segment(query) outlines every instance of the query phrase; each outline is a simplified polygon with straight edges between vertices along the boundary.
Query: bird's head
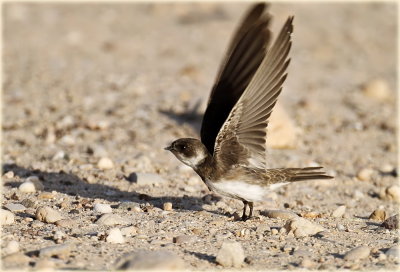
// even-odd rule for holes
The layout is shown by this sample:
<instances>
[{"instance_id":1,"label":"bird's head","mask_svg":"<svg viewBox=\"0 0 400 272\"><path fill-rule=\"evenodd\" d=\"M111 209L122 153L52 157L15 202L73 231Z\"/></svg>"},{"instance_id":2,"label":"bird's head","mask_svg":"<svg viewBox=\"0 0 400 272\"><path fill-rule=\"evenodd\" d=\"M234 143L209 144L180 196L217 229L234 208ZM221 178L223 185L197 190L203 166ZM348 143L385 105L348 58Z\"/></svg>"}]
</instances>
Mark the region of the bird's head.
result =
<instances>
[{"instance_id":1,"label":"bird's head","mask_svg":"<svg viewBox=\"0 0 400 272\"><path fill-rule=\"evenodd\" d=\"M180 161L189 166L195 169L199 165L206 159L209 153L206 147L202 144L200 140L195 139L191 138L183 138L173 141L170 146L166 147L165 150L171 151Z\"/></svg>"}]
</instances>

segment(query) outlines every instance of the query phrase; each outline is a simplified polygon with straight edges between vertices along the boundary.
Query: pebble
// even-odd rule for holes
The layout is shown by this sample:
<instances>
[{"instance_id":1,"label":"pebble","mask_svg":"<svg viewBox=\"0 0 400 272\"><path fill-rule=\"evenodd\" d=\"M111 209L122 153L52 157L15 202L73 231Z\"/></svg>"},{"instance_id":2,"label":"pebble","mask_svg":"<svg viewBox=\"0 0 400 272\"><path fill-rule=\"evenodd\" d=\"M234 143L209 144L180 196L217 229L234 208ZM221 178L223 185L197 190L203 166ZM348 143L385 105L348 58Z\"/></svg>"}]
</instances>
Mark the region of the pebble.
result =
<instances>
[{"instance_id":1,"label":"pebble","mask_svg":"<svg viewBox=\"0 0 400 272\"><path fill-rule=\"evenodd\" d=\"M171 211L173 210L172 205L172 203L170 202L166 202L164 203L163 204L163 210L167 211Z\"/></svg>"},{"instance_id":2,"label":"pebble","mask_svg":"<svg viewBox=\"0 0 400 272\"><path fill-rule=\"evenodd\" d=\"M170 270L183 270L185 267L183 260L177 255L175 253L164 250L151 251L145 250L141 250L134 252L129 252L120 257L116 260L114 270L163 270L161 271Z\"/></svg>"},{"instance_id":3,"label":"pebble","mask_svg":"<svg viewBox=\"0 0 400 272\"><path fill-rule=\"evenodd\" d=\"M238 242L224 241L226 242L223 242L222 246L218 252L216 258L216 262L224 267L231 267L240 268L244 262L245 257L244 252L242 245Z\"/></svg>"},{"instance_id":4,"label":"pebble","mask_svg":"<svg viewBox=\"0 0 400 272\"><path fill-rule=\"evenodd\" d=\"M123 218L118 215L112 214L104 214L95 222L100 225L113 226L111 225L125 224L129 223L127 219Z\"/></svg>"},{"instance_id":5,"label":"pebble","mask_svg":"<svg viewBox=\"0 0 400 272\"><path fill-rule=\"evenodd\" d=\"M152 185L165 183L166 181L164 178L159 175L150 173L131 173L128 178L128 180L142 186L147 185Z\"/></svg>"},{"instance_id":6,"label":"pebble","mask_svg":"<svg viewBox=\"0 0 400 272\"><path fill-rule=\"evenodd\" d=\"M5 208L12 212L23 212L26 208L22 204L14 203L9 203L4 206Z\"/></svg>"},{"instance_id":7,"label":"pebble","mask_svg":"<svg viewBox=\"0 0 400 272\"><path fill-rule=\"evenodd\" d=\"M72 244L68 243L64 243L66 244L52 246L46 247L39 250L39 257L48 257L48 258L52 257L56 257L64 259L64 258L68 257L72 249Z\"/></svg>"},{"instance_id":8,"label":"pebble","mask_svg":"<svg viewBox=\"0 0 400 272\"><path fill-rule=\"evenodd\" d=\"M364 85L362 90L365 95L371 98L381 101L385 101L391 97L392 97L392 95L388 85L387 82L381 79L375 79L368 82Z\"/></svg>"},{"instance_id":9,"label":"pebble","mask_svg":"<svg viewBox=\"0 0 400 272\"><path fill-rule=\"evenodd\" d=\"M57 226L62 227L71 227L76 226L77 222L76 220L70 219L62 219L55 222L56 227Z\"/></svg>"},{"instance_id":10,"label":"pebble","mask_svg":"<svg viewBox=\"0 0 400 272\"><path fill-rule=\"evenodd\" d=\"M385 191L386 193L386 198L390 200L392 200L398 203L400 203L400 186L396 185L392 185L392 186L387 187Z\"/></svg>"},{"instance_id":11,"label":"pebble","mask_svg":"<svg viewBox=\"0 0 400 272\"><path fill-rule=\"evenodd\" d=\"M125 227L121 228L121 232L124 236L129 237L127 236L132 236L136 234L137 234L137 228L133 226L127 226L129 227Z\"/></svg>"},{"instance_id":12,"label":"pebble","mask_svg":"<svg viewBox=\"0 0 400 272\"><path fill-rule=\"evenodd\" d=\"M13 254L17 252L19 252L20 247L18 242L14 240L13 240L9 242L8 242L6 246L3 250L3 251L5 254L6 255Z\"/></svg>"},{"instance_id":13,"label":"pebble","mask_svg":"<svg viewBox=\"0 0 400 272\"><path fill-rule=\"evenodd\" d=\"M377 209L373 211L369 217L369 219L379 221L384 221L387 217L386 211L382 209Z\"/></svg>"},{"instance_id":14,"label":"pebble","mask_svg":"<svg viewBox=\"0 0 400 272\"><path fill-rule=\"evenodd\" d=\"M178 236L173 238L173 242L177 244L192 243L194 243L197 239L197 237L192 235L180 235Z\"/></svg>"},{"instance_id":15,"label":"pebble","mask_svg":"<svg viewBox=\"0 0 400 272\"><path fill-rule=\"evenodd\" d=\"M36 203L36 202L29 199L25 199L21 201L21 204L28 208L35 208L37 204Z\"/></svg>"},{"instance_id":16,"label":"pebble","mask_svg":"<svg viewBox=\"0 0 400 272\"><path fill-rule=\"evenodd\" d=\"M338 223L336 225L337 230L342 231L344 231L346 229L342 224Z\"/></svg>"},{"instance_id":17,"label":"pebble","mask_svg":"<svg viewBox=\"0 0 400 272\"><path fill-rule=\"evenodd\" d=\"M400 249L398 245L395 245L388 249L385 253L387 257L398 258L400 257Z\"/></svg>"},{"instance_id":18,"label":"pebble","mask_svg":"<svg viewBox=\"0 0 400 272\"><path fill-rule=\"evenodd\" d=\"M113 162L110 158L107 157L103 157L98 161L97 166L98 168L104 170L112 169L114 167L114 163Z\"/></svg>"},{"instance_id":19,"label":"pebble","mask_svg":"<svg viewBox=\"0 0 400 272\"><path fill-rule=\"evenodd\" d=\"M284 226L284 227L288 233L293 233L295 237L299 237L313 235L324 230L325 229L321 226L311 222L306 219L302 218L299 217L299 218L288 220Z\"/></svg>"},{"instance_id":20,"label":"pebble","mask_svg":"<svg viewBox=\"0 0 400 272\"><path fill-rule=\"evenodd\" d=\"M362 181L370 181L374 173L374 170L369 168L364 168L360 170L357 175L357 178Z\"/></svg>"},{"instance_id":21,"label":"pebble","mask_svg":"<svg viewBox=\"0 0 400 272\"><path fill-rule=\"evenodd\" d=\"M108 236L106 237L106 241L110 243L124 243L125 241L122 234L121 230L118 228L114 228L110 230Z\"/></svg>"},{"instance_id":22,"label":"pebble","mask_svg":"<svg viewBox=\"0 0 400 272\"><path fill-rule=\"evenodd\" d=\"M354 261L367 258L370 254L370 248L366 246L360 246L355 248L354 248L347 252L344 256L344 260L349 261Z\"/></svg>"},{"instance_id":23,"label":"pebble","mask_svg":"<svg viewBox=\"0 0 400 272\"><path fill-rule=\"evenodd\" d=\"M274 235L278 234L280 232L275 228L274 227L271 231L271 234Z\"/></svg>"},{"instance_id":24,"label":"pebble","mask_svg":"<svg viewBox=\"0 0 400 272\"><path fill-rule=\"evenodd\" d=\"M7 210L1 209L0 212L0 224L2 225L6 225L14 223L15 217L13 213Z\"/></svg>"},{"instance_id":25,"label":"pebble","mask_svg":"<svg viewBox=\"0 0 400 272\"><path fill-rule=\"evenodd\" d=\"M139 207L141 206L137 203L129 201L127 201L119 204L118 208L121 209L127 210L129 211L140 212L144 211Z\"/></svg>"},{"instance_id":26,"label":"pebble","mask_svg":"<svg viewBox=\"0 0 400 272\"><path fill-rule=\"evenodd\" d=\"M297 218L300 217L296 214L290 211L282 210L268 210L264 212L264 215L270 218L291 219Z\"/></svg>"},{"instance_id":27,"label":"pebble","mask_svg":"<svg viewBox=\"0 0 400 272\"><path fill-rule=\"evenodd\" d=\"M9 171L5 173L4 176L5 177L9 179L13 178L14 176L14 172L13 171Z\"/></svg>"},{"instance_id":28,"label":"pebble","mask_svg":"<svg viewBox=\"0 0 400 272\"><path fill-rule=\"evenodd\" d=\"M399 215L397 214L395 215L390 217L383 222L381 226L385 227L385 228L390 230L395 229L399 229Z\"/></svg>"},{"instance_id":29,"label":"pebble","mask_svg":"<svg viewBox=\"0 0 400 272\"><path fill-rule=\"evenodd\" d=\"M55 198L55 194L54 194L50 192L44 192L38 195L38 199L53 199Z\"/></svg>"},{"instance_id":30,"label":"pebble","mask_svg":"<svg viewBox=\"0 0 400 272\"><path fill-rule=\"evenodd\" d=\"M37 220L47 223L55 223L55 222L60 220L63 219L63 218L59 212L50 207L44 206L40 206L42 207L37 208L35 215Z\"/></svg>"},{"instance_id":31,"label":"pebble","mask_svg":"<svg viewBox=\"0 0 400 272\"><path fill-rule=\"evenodd\" d=\"M20 192L21 191L23 193L32 193L36 192L35 186L32 182L28 181L23 182L18 188Z\"/></svg>"},{"instance_id":32,"label":"pebble","mask_svg":"<svg viewBox=\"0 0 400 272\"><path fill-rule=\"evenodd\" d=\"M345 205L341 205L332 212L331 216L335 218L339 218L343 216L344 215L346 210L346 206Z\"/></svg>"},{"instance_id":33,"label":"pebble","mask_svg":"<svg viewBox=\"0 0 400 272\"><path fill-rule=\"evenodd\" d=\"M101 214L111 213L112 211L112 209L110 205L108 204L97 203L95 204L94 205L93 210L96 212L103 213Z\"/></svg>"},{"instance_id":34,"label":"pebble","mask_svg":"<svg viewBox=\"0 0 400 272\"><path fill-rule=\"evenodd\" d=\"M53 236L53 240L58 244L63 242L67 237L67 235L63 232L58 230L58 231L55 232Z\"/></svg>"},{"instance_id":35,"label":"pebble","mask_svg":"<svg viewBox=\"0 0 400 272\"><path fill-rule=\"evenodd\" d=\"M32 259L21 252L15 252L17 253L10 254L2 258L2 261L3 265L7 263L8 264L12 264L13 267L23 266L28 265L28 264L31 260Z\"/></svg>"},{"instance_id":36,"label":"pebble","mask_svg":"<svg viewBox=\"0 0 400 272\"><path fill-rule=\"evenodd\" d=\"M307 269L311 269L315 267L316 265L316 263L308 258L303 258L303 259L299 264L299 266Z\"/></svg>"}]
</instances>

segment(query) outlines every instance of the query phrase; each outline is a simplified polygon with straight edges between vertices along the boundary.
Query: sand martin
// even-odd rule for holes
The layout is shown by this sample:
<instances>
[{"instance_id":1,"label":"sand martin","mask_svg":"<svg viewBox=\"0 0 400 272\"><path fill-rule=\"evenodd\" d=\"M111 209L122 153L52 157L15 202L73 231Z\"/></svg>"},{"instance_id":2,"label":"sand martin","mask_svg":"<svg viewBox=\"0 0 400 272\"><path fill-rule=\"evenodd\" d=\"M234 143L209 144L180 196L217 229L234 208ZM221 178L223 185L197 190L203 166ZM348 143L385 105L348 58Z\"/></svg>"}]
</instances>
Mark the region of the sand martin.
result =
<instances>
[{"instance_id":1,"label":"sand martin","mask_svg":"<svg viewBox=\"0 0 400 272\"><path fill-rule=\"evenodd\" d=\"M282 29L270 48L269 45L271 38L269 27L271 16L267 13L265 4L256 4L248 12L233 36L213 87L203 119L201 130L201 140L190 138L178 139L165 149L171 151L180 161L189 166L200 176L210 190L225 196L241 200L244 204L242 221L252 216L254 201L261 201L266 193L273 189L292 182L307 180L332 178L319 169L323 167L288 168L266 169L266 140L268 121L273 108L282 89L282 85L286 78L286 70L290 60L288 56L291 46L291 36L293 29L293 17L288 17ZM250 208L249 215L245 215L247 206Z\"/></svg>"}]
</instances>

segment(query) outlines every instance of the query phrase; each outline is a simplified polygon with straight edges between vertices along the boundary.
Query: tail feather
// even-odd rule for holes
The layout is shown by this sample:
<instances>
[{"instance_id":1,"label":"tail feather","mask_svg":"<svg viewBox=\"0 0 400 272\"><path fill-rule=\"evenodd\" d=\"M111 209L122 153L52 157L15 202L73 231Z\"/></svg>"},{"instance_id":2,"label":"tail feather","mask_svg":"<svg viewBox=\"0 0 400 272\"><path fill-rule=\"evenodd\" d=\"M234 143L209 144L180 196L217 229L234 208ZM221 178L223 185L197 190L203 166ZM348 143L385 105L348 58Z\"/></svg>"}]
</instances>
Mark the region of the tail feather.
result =
<instances>
[{"instance_id":1,"label":"tail feather","mask_svg":"<svg viewBox=\"0 0 400 272\"><path fill-rule=\"evenodd\" d=\"M325 179L332 179L333 177L328 175L323 171L317 171L324 167L306 167L304 168L288 168L270 169L268 170L271 182L272 181L275 183L286 182L293 182L306 180Z\"/></svg>"}]
</instances>

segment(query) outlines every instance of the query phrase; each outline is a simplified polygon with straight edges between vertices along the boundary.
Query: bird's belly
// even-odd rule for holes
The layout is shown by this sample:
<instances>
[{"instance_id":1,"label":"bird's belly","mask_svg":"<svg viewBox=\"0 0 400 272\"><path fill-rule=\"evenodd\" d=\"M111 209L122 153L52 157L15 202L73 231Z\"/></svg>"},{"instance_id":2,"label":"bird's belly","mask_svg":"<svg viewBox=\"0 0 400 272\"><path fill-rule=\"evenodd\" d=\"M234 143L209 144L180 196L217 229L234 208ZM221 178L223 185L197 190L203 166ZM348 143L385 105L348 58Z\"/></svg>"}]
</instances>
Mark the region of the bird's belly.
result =
<instances>
[{"instance_id":1,"label":"bird's belly","mask_svg":"<svg viewBox=\"0 0 400 272\"><path fill-rule=\"evenodd\" d=\"M270 191L267 187L263 187L259 185L254 184L250 184L240 181L230 180L226 181L222 181L214 182L210 182L207 184L211 190L216 192L222 195L238 199L245 200L250 202L257 201L262 201L265 194Z\"/></svg>"}]
</instances>

